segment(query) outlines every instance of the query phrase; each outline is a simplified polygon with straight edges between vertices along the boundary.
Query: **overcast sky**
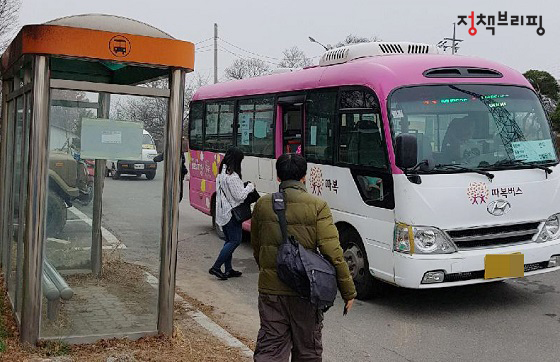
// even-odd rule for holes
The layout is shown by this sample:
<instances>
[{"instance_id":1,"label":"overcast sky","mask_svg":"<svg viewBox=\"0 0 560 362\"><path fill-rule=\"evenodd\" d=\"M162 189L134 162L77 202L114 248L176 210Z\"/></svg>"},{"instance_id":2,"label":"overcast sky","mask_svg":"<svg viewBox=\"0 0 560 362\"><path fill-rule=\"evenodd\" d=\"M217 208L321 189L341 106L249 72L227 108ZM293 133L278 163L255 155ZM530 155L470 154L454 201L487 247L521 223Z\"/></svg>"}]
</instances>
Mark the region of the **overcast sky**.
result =
<instances>
[{"instance_id":1,"label":"overcast sky","mask_svg":"<svg viewBox=\"0 0 560 362\"><path fill-rule=\"evenodd\" d=\"M263 60L276 64L282 56L282 50L295 45L301 48L310 57L322 55L322 47L309 41L308 35L323 43L336 43L351 34L368 37L377 36L386 41L410 41L436 44L444 37L452 37L452 23L458 21L457 16L471 14L498 15L498 11L507 11L508 19L512 15L542 15L545 34L539 37L536 32L538 26L497 26L494 37L483 25L477 26L478 32L474 37L467 34L468 26L457 26L457 38L464 39L459 54L479 56L504 63L523 72L529 69L547 70L560 79L560 6L556 0L516 0L502 1L478 0L462 1L426 0L422 1L402 0L379 1L331 0L288 0L278 1L256 0L128 0L99 0L93 1L71 0L22 0L23 4L20 19L21 24L40 23L60 17L88 13L103 13L124 16L145 22L169 33L178 39L199 42L195 70L212 79L213 55L211 41L201 42L213 36L213 23L219 23L220 46L228 50L219 50L219 74L238 56L252 57L246 50L263 56Z\"/></svg>"}]
</instances>

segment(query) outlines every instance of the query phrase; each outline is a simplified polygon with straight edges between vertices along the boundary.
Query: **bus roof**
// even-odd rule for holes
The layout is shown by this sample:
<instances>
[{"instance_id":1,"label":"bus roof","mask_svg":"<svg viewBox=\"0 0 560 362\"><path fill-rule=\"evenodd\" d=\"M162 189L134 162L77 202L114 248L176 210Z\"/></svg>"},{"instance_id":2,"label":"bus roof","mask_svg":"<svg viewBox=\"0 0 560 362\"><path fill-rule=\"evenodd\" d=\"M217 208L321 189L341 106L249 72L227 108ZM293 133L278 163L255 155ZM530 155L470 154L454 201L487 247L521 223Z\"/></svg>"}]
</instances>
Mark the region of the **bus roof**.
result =
<instances>
[{"instance_id":1,"label":"bus roof","mask_svg":"<svg viewBox=\"0 0 560 362\"><path fill-rule=\"evenodd\" d=\"M283 92L348 85L362 85L367 86L375 90L380 98L385 98L393 88L408 85L453 83L486 83L520 85L532 87L521 73L502 64L476 57L438 54L405 54L401 55L371 56L353 60L346 63L328 66L315 66L292 72L264 76L215 84L202 87L194 95L193 100L213 99ZM491 69L500 72L502 77L427 77L422 74L428 69L448 67L475 68Z\"/></svg>"}]
</instances>

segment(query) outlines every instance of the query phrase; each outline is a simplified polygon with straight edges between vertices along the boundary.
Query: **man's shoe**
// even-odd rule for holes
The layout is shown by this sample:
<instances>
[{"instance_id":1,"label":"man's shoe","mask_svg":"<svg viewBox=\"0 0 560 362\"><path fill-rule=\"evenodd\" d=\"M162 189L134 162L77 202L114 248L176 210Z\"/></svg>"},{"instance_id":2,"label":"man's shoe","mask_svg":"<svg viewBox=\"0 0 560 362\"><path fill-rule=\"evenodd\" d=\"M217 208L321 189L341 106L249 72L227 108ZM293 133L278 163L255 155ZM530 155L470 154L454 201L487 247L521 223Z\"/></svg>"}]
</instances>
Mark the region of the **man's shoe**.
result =
<instances>
[{"instance_id":1,"label":"man's shoe","mask_svg":"<svg viewBox=\"0 0 560 362\"><path fill-rule=\"evenodd\" d=\"M209 273L215 276L219 279L222 280L226 280L228 279L227 275L220 270L212 267L212 268L209 269Z\"/></svg>"},{"instance_id":2,"label":"man's shoe","mask_svg":"<svg viewBox=\"0 0 560 362\"><path fill-rule=\"evenodd\" d=\"M242 272L238 271L231 269L233 270L230 270L225 273L226 277L230 278L231 277L238 277L242 276Z\"/></svg>"}]
</instances>

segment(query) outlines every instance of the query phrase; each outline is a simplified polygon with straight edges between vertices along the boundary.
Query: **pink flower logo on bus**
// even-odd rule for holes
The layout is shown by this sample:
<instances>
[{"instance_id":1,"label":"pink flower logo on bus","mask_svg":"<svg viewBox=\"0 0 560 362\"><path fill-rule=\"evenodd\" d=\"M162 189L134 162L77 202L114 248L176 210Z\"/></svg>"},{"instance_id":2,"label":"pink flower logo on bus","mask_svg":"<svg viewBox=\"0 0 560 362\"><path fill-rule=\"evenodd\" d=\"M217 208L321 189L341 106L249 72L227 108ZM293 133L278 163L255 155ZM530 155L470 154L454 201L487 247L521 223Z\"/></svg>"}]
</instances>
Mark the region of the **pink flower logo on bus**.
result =
<instances>
[{"instance_id":1,"label":"pink flower logo on bus","mask_svg":"<svg viewBox=\"0 0 560 362\"><path fill-rule=\"evenodd\" d=\"M489 192L488 188L484 182L471 182L467 189L467 195L472 205L486 203L489 196Z\"/></svg>"},{"instance_id":2,"label":"pink flower logo on bus","mask_svg":"<svg viewBox=\"0 0 560 362\"><path fill-rule=\"evenodd\" d=\"M311 167L310 176L310 184L312 188L312 193L317 195L321 195L322 191L323 183L323 179L322 172L320 168L316 166Z\"/></svg>"}]
</instances>

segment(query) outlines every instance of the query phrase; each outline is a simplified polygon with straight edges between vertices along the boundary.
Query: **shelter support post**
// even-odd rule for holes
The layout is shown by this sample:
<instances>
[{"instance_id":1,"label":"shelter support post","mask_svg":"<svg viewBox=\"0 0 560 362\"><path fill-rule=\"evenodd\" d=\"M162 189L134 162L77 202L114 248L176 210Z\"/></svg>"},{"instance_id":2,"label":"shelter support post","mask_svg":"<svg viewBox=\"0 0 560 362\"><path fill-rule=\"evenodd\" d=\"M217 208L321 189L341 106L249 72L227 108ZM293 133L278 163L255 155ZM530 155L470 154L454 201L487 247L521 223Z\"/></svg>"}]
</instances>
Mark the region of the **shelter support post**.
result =
<instances>
[{"instance_id":1,"label":"shelter support post","mask_svg":"<svg viewBox=\"0 0 560 362\"><path fill-rule=\"evenodd\" d=\"M91 257L91 264L92 272L97 278L101 278L102 274L102 236L102 230L101 226L102 222L102 200L106 167L106 160L96 159L94 169L94 185L93 190L94 194L93 203L92 240ZM106 93L100 93L98 103L99 105L97 114L98 118L109 118L110 100L110 94Z\"/></svg>"},{"instance_id":2,"label":"shelter support post","mask_svg":"<svg viewBox=\"0 0 560 362\"><path fill-rule=\"evenodd\" d=\"M93 201L92 241L91 256L91 262L92 272L97 278L101 278L102 274L102 231L101 227L102 215L102 198L106 168L106 160L96 159L94 169L94 185L93 190L94 194Z\"/></svg>"},{"instance_id":3,"label":"shelter support post","mask_svg":"<svg viewBox=\"0 0 560 362\"><path fill-rule=\"evenodd\" d=\"M21 340L35 346L38 339L41 313L41 287L43 260L43 250L47 205L47 179L48 175L49 107L49 62L46 56L39 55L34 57L33 72L34 70L32 97L33 95L33 107L31 119L29 141L29 155L27 171L29 176L26 184L28 194L26 212L26 219L24 239L24 276L23 305L21 325Z\"/></svg>"},{"instance_id":4,"label":"shelter support post","mask_svg":"<svg viewBox=\"0 0 560 362\"><path fill-rule=\"evenodd\" d=\"M173 331L173 317L177 256L178 226L179 210L178 212L180 178L181 172L181 141L185 76L185 71L178 69L172 69L169 86L170 90L164 159L165 165L162 210L162 226L161 239L158 314L158 333L171 336Z\"/></svg>"}]
</instances>

